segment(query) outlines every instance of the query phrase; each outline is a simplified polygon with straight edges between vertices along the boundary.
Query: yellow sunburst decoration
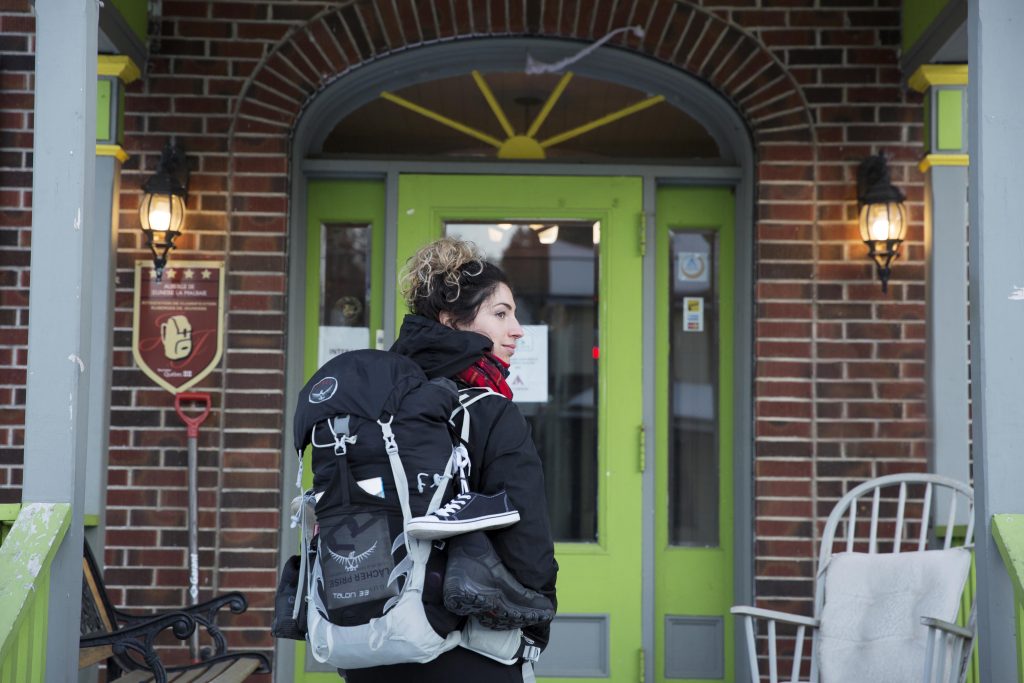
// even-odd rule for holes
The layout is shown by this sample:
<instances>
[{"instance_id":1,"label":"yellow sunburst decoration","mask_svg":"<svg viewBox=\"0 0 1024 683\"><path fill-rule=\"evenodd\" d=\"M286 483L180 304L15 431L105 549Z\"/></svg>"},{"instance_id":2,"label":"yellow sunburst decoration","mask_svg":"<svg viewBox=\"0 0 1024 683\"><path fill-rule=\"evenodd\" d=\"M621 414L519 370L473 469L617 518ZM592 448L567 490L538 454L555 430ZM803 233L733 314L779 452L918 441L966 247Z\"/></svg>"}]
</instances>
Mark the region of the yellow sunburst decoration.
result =
<instances>
[{"instance_id":1,"label":"yellow sunburst decoration","mask_svg":"<svg viewBox=\"0 0 1024 683\"><path fill-rule=\"evenodd\" d=\"M516 133L483 76L475 69L471 75L507 137L502 140L387 91L381 93L382 98L497 148L498 159L543 160L547 157L546 149L650 107L663 101L665 96L654 96L543 140L537 139L537 133L572 79L574 73L568 72L562 77L525 133Z\"/></svg>"}]
</instances>

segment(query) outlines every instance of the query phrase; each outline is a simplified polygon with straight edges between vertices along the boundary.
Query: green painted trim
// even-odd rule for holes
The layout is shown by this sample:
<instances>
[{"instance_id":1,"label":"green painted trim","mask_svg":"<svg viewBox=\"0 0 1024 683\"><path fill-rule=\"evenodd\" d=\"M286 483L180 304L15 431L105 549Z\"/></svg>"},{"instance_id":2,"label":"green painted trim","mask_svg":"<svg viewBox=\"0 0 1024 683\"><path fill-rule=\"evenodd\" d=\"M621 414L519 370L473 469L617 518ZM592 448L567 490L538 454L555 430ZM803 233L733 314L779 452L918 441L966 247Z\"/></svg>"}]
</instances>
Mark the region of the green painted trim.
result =
<instances>
[{"instance_id":1,"label":"green painted trim","mask_svg":"<svg viewBox=\"0 0 1024 683\"><path fill-rule=\"evenodd\" d=\"M21 504L0 504L0 523L13 523L17 516L22 506Z\"/></svg>"},{"instance_id":2,"label":"green painted trim","mask_svg":"<svg viewBox=\"0 0 1024 683\"><path fill-rule=\"evenodd\" d=\"M902 7L902 51L905 55L925 33L929 26L939 15L949 0L903 0Z\"/></svg>"},{"instance_id":3,"label":"green painted trim","mask_svg":"<svg viewBox=\"0 0 1024 683\"><path fill-rule=\"evenodd\" d=\"M118 11L132 30L144 45L148 41L148 2L145 0L112 0L112 4Z\"/></svg>"},{"instance_id":4,"label":"green painted trim","mask_svg":"<svg viewBox=\"0 0 1024 683\"><path fill-rule=\"evenodd\" d=\"M109 76L115 77L125 84L128 84L138 79L141 75L140 69L130 57L122 55L98 55L97 72L98 77Z\"/></svg>"},{"instance_id":5,"label":"green painted trim","mask_svg":"<svg viewBox=\"0 0 1024 683\"><path fill-rule=\"evenodd\" d=\"M84 514L83 519L83 526L87 528L98 527L100 524L100 515L96 514Z\"/></svg>"},{"instance_id":6,"label":"green painted trim","mask_svg":"<svg viewBox=\"0 0 1024 683\"><path fill-rule=\"evenodd\" d=\"M908 79L908 86L919 92L924 93L930 86L947 85L956 85L967 86L969 73L967 64L926 64L921 66Z\"/></svg>"},{"instance_id":7,"label":"green painted trim","mask_svg":"<svg viewBox=\"0 0 1024 683\"><path fill-rule=\"evenodd\" d=\"M1024 628L1024 514L997 514L992 516L992 534L998 548L1013 587L1016 602L1015 617L1016 632L1018 635L1016 656L1017 661L1018 683L1024 682L1024 632L1020 629Z\"/></svg>"},{"instance_id":8,"label":"green painted trim","mask_svg":"<svg viewBox=\"0 0 1024 683\"><path fill-rule=\"evenodd\" d=\"M96 140L100 143L105 143L114 139L116 131L112 129L111 103L113 84L109 78L100 77L97 82L96 107Z\"/></svg>"},{"instance_id":9,"label":"green painted trim","mask_svg":"<svg viewBox=\"0 0 1024 683\"><path fill-rule=\"evenodd\" d=\"M992 516L992 533L1019 601L1024 597L1024 514L998 514Z\"/></svg>"},{"instance_id":10,"label":"green painted trim","mask_svg":"<svg viewBox=\"0 0 1024 683\"><path fill-rule=\"evenodd\" d=\"M24 633L26 629L45 629L50 565L70 524L71 516L70 504L65 503L31 503L23 507L4 543L0 548L0 663L7 668L9 656L16 652L22 654L27 646L43 660L37 664L45 667L45 637L36 635L26 642ZM24 660L23 666L32 666L33 662ZM31 680L27 677L16 680Z\"/></svg>"},{"instance_id":11,"label":"green painted trim","mask_svg":"<svg viewBox=\"0 0 1024 683\"><path fill-rule=\"evenodd\" d=\"M936 132L936 152L959 152L963 150L963 112L964 94L963 90L956 88L944 88L936 91L936 114L935 118Z\"/></svg>"}]
</instances>

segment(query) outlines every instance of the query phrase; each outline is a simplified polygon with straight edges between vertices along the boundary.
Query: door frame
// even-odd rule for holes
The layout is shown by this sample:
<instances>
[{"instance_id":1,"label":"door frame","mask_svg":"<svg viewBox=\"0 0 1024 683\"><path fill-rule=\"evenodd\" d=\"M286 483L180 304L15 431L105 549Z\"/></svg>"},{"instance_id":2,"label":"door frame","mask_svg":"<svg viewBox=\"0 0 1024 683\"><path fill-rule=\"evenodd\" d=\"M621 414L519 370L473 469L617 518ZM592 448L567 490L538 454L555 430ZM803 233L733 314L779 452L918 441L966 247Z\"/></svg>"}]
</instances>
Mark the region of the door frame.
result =
<instances>
[{"instance_id":1,"label":"door frame","mask_svg":"<svg viewBox=\"0 0 1024 683\"><path fill-rule=\"evenodd\" d=\"M734 358L733 499L735 525L733 597L739 605L753 600L754 575L753 424L754 252L754 146L746 125L731 104L707 85L684 72L631 53L603 48L573 67L576 72L590 77L624 81L647 91L674 93L669 101L701 122L718 141L724 157L734 163L701 165L575 164L544 162L448 162L352 160L317 158L316 153L333 124L383 90L466 71L470 62L482 71L521 68L525 52L553 61L578 51L578 44L546 39L490 39L419 48L366 65L328 87L308 105L292 137L290 169L286 354L285 365L285 418L282 472L282 502L290 499L298 465L291 453L292 409L304 383L306 211L307 184L311 179L378 179L385 183L385 282L396 283L398 179L400 173L517 175L634 176L642 178L646 244L655 245L656 189L663 185L730 186L735 190ZM654 558L655 536L653 508L643 518L643 643L655 644ZM647 248L643 268L643 354L647 359L655 357L655 249ZM655 364L646 362L642 371L644 398L643 420L650 433L662 425L655 425ZM285 504L281 504L279 564L280 569L299 543ZM275 681L292 680L295 649L290 642L275 642ZM734 631L735 679L749 679L741 628ZM384 296L385 344L394 340L395 297ZM643 500L655 499L655 473L653 465L643 473ZM653 647L645 647L645 680L655 677ZM654 439L646 439L647 463L655 463ZM407 61L409 69L397 68Z\"/></svg>"}]
</instances>

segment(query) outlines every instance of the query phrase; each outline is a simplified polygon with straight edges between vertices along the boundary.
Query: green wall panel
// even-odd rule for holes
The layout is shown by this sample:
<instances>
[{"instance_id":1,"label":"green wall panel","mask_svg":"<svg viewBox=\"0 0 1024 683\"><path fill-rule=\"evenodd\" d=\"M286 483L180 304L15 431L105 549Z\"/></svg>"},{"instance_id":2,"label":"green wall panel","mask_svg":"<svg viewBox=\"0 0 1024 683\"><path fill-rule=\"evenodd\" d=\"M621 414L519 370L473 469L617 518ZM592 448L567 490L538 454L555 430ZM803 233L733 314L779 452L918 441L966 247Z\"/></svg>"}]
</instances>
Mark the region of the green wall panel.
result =
<instances>
[{"instance_id":1,"label":"green wall panel","mask_svg":"<svg viewBox=\"0 0 1024 683\"><path fill-rule=\"evenodd\" d=\"M142 42L146 43L148 36L148 5L147 0L112 0L112 4L119 12Z\"/></svg>"},{"instance_id":2,"label":"green wall panel","mask_svg":"<svg viewBox=\"0 0 1024 683\"><path fill-rule=\"evenodd\" d=\"M931 23L948 3L950 0L904 0L902 4L902 48L904 54L920 39Z\"/></svg>"},{"instance_id":3,"label":"green wall panel","mask_svg":"<svg viewBox=\"0 0 1024 683\"><path fill-rule=\"evenodd\" d=\"M957 89L941 89L936 92L936 123L938 127L936 132L937 152L954 152L961 151L963 147L963 90Z\"/></svg>"},{"instance_id":4,"label":"green wall panel","mask_svg":"<svg viewBox=\"0 0 1024 683\"><path fill-rule=\"evenodd\" d=\"M110 141L112 137L110 112L112 85L111 79L102 78L97 81L96 114L96 141L101 142Z\"/></svg>"}]
</instances>

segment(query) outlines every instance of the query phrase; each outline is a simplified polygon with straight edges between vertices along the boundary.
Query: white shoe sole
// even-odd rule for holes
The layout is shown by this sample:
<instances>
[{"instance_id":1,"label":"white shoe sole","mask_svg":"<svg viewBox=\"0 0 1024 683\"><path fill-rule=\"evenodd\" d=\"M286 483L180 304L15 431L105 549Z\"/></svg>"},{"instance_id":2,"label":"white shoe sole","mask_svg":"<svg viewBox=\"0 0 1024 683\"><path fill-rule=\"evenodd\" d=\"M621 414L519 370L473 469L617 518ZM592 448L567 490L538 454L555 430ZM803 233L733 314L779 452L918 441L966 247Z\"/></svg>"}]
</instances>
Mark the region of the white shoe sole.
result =
<instances>
[{"instance_id":1,"label":"white shoe sole","mask_svg":"<svg viewBox=\"0 0 1024 683\"><path fill-rule=\"evenodd\" d=\"M433 540L446 538L475 531L495 529L506 527L516 523L521 519L517 510L499 514L465 520L444 521L432 516L427 516L410 519L405 531L409 537L424 540Z\"/></svg>"}]
</instances>

